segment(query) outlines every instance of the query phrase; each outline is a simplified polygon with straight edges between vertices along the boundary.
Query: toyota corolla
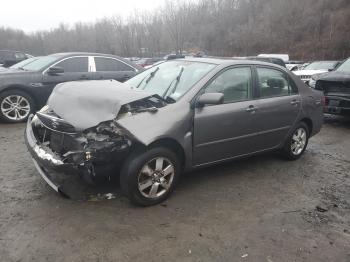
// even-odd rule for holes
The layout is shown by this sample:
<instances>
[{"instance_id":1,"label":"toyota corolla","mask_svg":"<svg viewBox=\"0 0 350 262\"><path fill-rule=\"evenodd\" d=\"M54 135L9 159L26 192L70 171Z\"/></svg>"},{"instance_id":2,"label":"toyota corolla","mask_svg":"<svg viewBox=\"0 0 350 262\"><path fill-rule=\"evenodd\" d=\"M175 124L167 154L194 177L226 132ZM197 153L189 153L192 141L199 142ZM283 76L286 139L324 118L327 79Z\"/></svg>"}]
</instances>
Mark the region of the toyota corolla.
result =
<instances>
[{"instance_id":1,"label":"toyota corolla","mask_svg":"<svg viewBox=\"0 0 350 262\"><path fill-rule=\"evenodd\" d=\"M288 159L294 160L299 158L306 149L309 138L320 131L323 121L323 93L306 86L299 78L280 66L264 62L200 58L168 61L146 70L124 83L113 81L84 81L59 84L54 90L49 99L47 105L34 115L30 116L26 128L25 139L37 170L49 185L57 191L65 193L65 189L61 182L66 178L77 174L83 180L92 183L100 176L119 178L122 192L135 204L145 206L159 203L169 197L182 173L196 168L270 151L279 151Z\"/></svg>"}]
</instances>

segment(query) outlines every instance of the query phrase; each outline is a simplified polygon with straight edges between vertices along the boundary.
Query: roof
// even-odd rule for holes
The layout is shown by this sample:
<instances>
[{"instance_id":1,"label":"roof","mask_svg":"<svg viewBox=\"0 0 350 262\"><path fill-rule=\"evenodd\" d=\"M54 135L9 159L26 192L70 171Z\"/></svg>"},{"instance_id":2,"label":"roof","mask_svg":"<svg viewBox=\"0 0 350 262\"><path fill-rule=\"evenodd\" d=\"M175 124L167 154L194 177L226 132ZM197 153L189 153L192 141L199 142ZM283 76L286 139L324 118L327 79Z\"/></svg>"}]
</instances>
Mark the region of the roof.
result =
<instances>
[{"instance_id":1,"label":"roof","mask_svg":"<svg viewBox=\"0 0 350 262\"><path fill-rule=\"evenodd\" d=\"M178 60L189 61L193 62L197 62L210 63L220 65L227 65L242 64L253 65L251 64L258 65L274 65L278 67L280 67L279 65L266 62L259 61L255 60L239 59L231 58L224 58L226 57L220 58L207 57L203 58L194 58L190 57L192 58L176 59ZM169 60L172 61L174 60Z\"/></svg>"},{"instance_id":2,"label":"roof","mask_svg":"<svg viewBox=\"0 0 350 262\"><path fill-rule=\"evenodd\" d=\"M120 58L120 57L115 55L109 54L86 52L63 52L61 53L56 53L47 55L50 56L64 57L75 56L82 56L80 55L87 56L112 56Z\"/></svg>"}]
</instances>

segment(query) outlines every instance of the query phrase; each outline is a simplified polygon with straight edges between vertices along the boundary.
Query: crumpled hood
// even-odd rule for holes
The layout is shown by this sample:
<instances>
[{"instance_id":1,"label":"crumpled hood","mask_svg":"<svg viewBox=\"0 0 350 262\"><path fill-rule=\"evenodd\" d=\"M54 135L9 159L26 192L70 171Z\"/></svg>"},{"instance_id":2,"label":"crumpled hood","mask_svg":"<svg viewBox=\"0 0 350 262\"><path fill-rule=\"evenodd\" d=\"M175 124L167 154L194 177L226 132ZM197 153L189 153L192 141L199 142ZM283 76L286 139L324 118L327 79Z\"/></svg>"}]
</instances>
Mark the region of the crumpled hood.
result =
<instances>
[{"instance_id":1,"label":"crumpled hood","mask_svg":"<svg viewBox=\"0 0 350 262\"><path fill-rule=\"evenodd\" d=\"M117 115L122 105L154 95L156 93L151 93L131 87L126 84L111 80L98 80L94 81L78 81L62 83L56 86L48 100L48 105L56 114L75 127L78 132L88 128L95 126L102 122L114 119Z\"/></svg>"},{"instance_id":2,"label":"crumpled hood","mask_svg":"<svg viewBox=\"0 0 350 262\"><path fill-rule=\"evenodd\" d=\"M311 75L322 73L328 72L328 70L300 70L296 71L293 71L294 74L299 76L302 75L313 76Z\"/></svg>"},{"instance_id":3,"label":"crumpled hood","mask_svg":"<svg viewBox=\"0 0 350 262\"><path fill-rule=\"evenodd\" d=\"M318 80L325 81L331 81L350 82L350 72L334 71L333 71L329 73L321 76Z\"/></svg>"}]
</instances>

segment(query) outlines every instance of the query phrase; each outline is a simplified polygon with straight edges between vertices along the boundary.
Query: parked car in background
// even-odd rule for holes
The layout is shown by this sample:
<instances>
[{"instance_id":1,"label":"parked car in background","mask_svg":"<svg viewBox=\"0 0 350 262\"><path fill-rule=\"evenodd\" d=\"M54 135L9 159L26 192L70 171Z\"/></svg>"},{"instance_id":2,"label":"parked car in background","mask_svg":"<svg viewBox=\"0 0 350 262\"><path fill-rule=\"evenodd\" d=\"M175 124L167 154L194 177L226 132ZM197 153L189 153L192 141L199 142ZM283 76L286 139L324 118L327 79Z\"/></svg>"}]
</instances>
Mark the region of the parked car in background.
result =
<instances>
[{"instance_id":1,"label":"parked car in background","mask_svg":"<svg viewBox=\"0 0 350 262\"><path fill-rule=\"evenodd\" d=\"M29 58L13 65L7 68L3 67L0 68L0 71L8 70L12 70L16 69L14 70L20 69L25 65L30 63L36 60L41 57L33 57Z\"/></svg>"},{"instance_id":2,"label":"parked car in background","mask_svg":"<svg viewBox=\"0 0 350 262\"><path fill-rule=\"evenodd\" d=\"M259 54L258 57L265 57L274 58L278 58L282 60L286 63L288 60L289 62L289 55L287 54Z\"/></svg>"},{"instance_id":3,"label":"parked car in background","mask_svg":"<svg viewBox=\"0 0 350 262\"><path fill-rule=\"evenodd\" d=\"M18 122L25 121L31 113L40 108L45 104L54 87L60 83L69 81L88 80L114 79L123 82L138 73L142 68L128 61L116 56L96 53L58 53L36 59L28 63L24 63L22 66L0 72L0 119L7 122Z\"/></svg>"},{"instance_id":4,"label":"parked car in background","mask_svg":"<svg viewBox=\"0 0 350 262\"><path fill-rule=\"evenodd\" d=\"M304 67L302 70L294 71L292 72L296 75L299 76L304 83L308 84L311 79L312 75L328 72L334 70L339 63L339 61L315 61Z\"/></svg>"},{"instance_id":5,"label":"parked car in background","mask_svg":"<svg viewBox=\"0 0 350 262\"><path fill-rule=\"evenodd\" d=\"M247 57L240 57L237 59L243 59L254 60L264 62L275 64L276 64L285 68L286 68L286 66L284 62L281 58L268 57L256 56L249 56Z\"/></svg>"},{"instance_id":6,"label":"parked car in background","mask_svg":"<svg viewBox=\"0 0 350 262\"><path fill-rule=\"evenodd\" d=\"M289 61L287 62L286 63L286 68L291 71L295 71L300 70L302 66L305 63L301 61Z\"/></svg>"},{"instance_id":7,"label":"parked car in background","mask_svg":"<svg viewBox=\"0 0 350 262\"><path fill-rule=\"evenodd\" d=\"M269 151L279 150L290 160L298 159L303 153L308 143L308 139L320 131L323 121L322 92L309 88L297 77L287 70L273 64L247 60L232 60L201 58L193 58L168 61L143 72L122 84L115 81L96 81L63 83L56 87L48 100L48 104L35 115L30 117L27 125L25 137L27 145L38 171L55 191L66 193L63 180L78 174L90 182L102 176L119 178L122 191L134 204L145 206L157 204L164 200L171 194L182 172L216 163ZM62 175L69 172L69 176Z\"/></svg>"},{"instance_id":8,"label":"parked car in background","mask_svg":"<svg viewBox=\"0 0 350 262\"><path fill-rule=\"evenodd\" d=\"M30 55L19 51L5 50L0 50L0 64L1 66L6 68L11 66L17 63L32 57L34 57Z\"/></svg>"},{"instance_id":9,"label":"parked car in background","mask_svg":"<svg viewBox=\"0 0 350 262\"><path fill-rule=\"evenodd\" d=\"M164 55L163 60L169 60L178 59L185 58L185 55L181 54L169 54L165 56Z\"/></svg>"},{"instance_id":10,"label":"parked car in background","mask_svg":"<svg viewBox=\"0 0 350 262\"><path fill-rule=\"evenodd\" d=\"M331 114L350 115L350 58L348 58L333 71L331 72L316 76L315 83L311 84L315 86L316 91L317 90L323 91L325 96L325 112Z\"/></svg>"}]
</instances>

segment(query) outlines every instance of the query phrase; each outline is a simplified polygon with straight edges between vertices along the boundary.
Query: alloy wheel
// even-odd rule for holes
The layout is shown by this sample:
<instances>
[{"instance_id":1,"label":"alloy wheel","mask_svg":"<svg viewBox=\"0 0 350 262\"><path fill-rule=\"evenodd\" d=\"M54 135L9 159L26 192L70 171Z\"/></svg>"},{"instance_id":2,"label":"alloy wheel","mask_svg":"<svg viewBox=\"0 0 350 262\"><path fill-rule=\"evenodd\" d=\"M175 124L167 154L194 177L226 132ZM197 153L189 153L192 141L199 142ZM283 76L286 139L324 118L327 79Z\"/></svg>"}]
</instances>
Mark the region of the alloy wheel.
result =
<instances>
[{"instance_id":1,"label":"alloy wheel","mask_svg":"<svg viewBox=\"0 0 350 262\"><path fill-rule=\"evenodd\" d=\"M297 129L296 130L292 136L291 149L292 153L297 156L298 155L302 153L305 147L307 140L307 134L305 129L301 127Z\"/></svg>"},{"instance_id":2,"label":"alloy wheel","mask_svg":"<svg viewBox=\"0 0 350 262\"><path fill-rule=\"evenodd\" d=\"M151 160L144 165L139 173L138 178L138 187L139 191L144 197L149 198L156 198L160 197L169 191L174 179L175 171L174 166L168 158L162 157L158 157Z\"/></svg>"},{"instance_id":3,"label":"alloy wheel","mask_svg":"<svg viewBox=\"0 0 350 262\"><path fill-rule=\"evenodd\" d=\"M4 116L10 120L19 121L24 120L29 115L30 111L30 104L28 100L24 97L19 95L9 95L2 100L0 107L1 107L1 111L3 115Z\"/></svg>"}]
</instances>

